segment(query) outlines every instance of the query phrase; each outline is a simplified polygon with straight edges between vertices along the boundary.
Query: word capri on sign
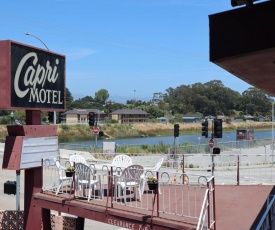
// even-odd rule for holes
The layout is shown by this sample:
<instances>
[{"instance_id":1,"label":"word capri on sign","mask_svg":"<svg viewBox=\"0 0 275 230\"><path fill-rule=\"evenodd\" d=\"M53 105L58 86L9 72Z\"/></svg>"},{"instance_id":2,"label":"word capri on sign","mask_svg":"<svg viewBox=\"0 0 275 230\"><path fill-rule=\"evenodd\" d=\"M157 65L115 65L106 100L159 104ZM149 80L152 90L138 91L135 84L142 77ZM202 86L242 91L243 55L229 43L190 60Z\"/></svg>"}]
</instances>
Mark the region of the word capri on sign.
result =
<instances>
[{"instance_id":1,"label":"word capri on sign","mask_svg":"<svg viewBox=\"0 0 275 230\"><path fill-rule=\"evenodd\" d=\"M0 50L5 52L0 53L0 82L6 82L8 87L4 88L2 83L0 88L6 92L5 95L7 95L5 100L0 101L0 108L19 109L29 109L63 111L65 108L65 56L28 46L8 40L4 41L0 41ZM8 65L4 65L4 63L8 63Z\"/></svg>"}]
</instances>

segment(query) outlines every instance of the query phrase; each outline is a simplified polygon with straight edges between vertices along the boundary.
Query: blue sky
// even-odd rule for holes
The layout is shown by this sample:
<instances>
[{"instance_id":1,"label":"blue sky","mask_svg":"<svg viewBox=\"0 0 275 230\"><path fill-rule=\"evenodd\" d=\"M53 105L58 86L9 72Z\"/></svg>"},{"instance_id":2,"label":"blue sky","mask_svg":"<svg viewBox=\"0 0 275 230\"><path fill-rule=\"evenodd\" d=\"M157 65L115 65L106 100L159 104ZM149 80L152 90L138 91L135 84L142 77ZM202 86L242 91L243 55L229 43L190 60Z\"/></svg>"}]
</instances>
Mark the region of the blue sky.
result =
<instances>
[{"instance_id":1,"label":"blue sky","mask_svg":"<svg viewBox=\"0 0 275 230\"><path fill-rule=\"evenodd\" d=\"M44 49L43 43L33 37L23 34L28 32L38 37L48 46L50 50L66 56L66 86L71 92L75 99L86 96L94 96L99 89L107 89L110 95L110 99L115 99L115 101L133 99L150 100L155 92L164 92L170 87L175 88L181 85L189 85L199 82L203 83L213 80L221 80L225 86L241 93L251 86L217 66L209 61L209 24L208 15L233 9L229 0L141 0L137 1L123 0L46 0L42 1L32 0L24 1L2 1L0 12L0 40L12 40Z\"/></svg>"}]
</instances>

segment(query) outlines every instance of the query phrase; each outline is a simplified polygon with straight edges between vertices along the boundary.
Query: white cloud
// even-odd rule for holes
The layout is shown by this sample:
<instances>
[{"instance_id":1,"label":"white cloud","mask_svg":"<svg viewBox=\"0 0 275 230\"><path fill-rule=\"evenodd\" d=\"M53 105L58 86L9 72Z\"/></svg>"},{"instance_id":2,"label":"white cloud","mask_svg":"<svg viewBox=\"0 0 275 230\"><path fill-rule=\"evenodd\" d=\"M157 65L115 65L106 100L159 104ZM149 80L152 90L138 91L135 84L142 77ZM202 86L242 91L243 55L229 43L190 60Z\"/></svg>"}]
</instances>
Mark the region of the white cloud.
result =
<instances>
[{"instance_id":1,"label":"white cloud","mask_svg":"<svg viewBox=\"0 0 275 230\"><path fill-rule=\"evenodd\" d=\"M65 53L66 57L66 60L69 61L73 61L83 59L92 55L95 53L96 53L96 51L92 49L86 48L73 48L75 49L70 49Z\"/></svg>"}]
</instances>

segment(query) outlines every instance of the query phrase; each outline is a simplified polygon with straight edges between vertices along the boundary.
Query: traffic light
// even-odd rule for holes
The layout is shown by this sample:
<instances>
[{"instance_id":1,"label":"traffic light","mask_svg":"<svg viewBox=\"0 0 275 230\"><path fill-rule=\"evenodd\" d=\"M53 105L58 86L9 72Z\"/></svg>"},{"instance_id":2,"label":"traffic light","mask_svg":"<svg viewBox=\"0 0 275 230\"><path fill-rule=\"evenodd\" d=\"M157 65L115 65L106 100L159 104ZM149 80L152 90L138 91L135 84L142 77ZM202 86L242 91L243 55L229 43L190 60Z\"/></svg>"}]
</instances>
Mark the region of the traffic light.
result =
<instances>
[{"instance_id":1,"label":"traffic light","mask_svg":"<svg viewBox=\"0 0 275 230\"><path fill-rule=\"evenodd\" d=\"M95 122L95 113L93 112L89 112L88 116L88 120L89 126L94 126Z\"/></svg>"},{"instance_id":2,"label":"traffic light","mask_svg":"<svg viewBox=\"0 0 275 230\"><path fill-rule=\"evenodd\" d=\"M178 137L179 135L179 124L174 124L174 137Z\"/></svg>"},{"instance_id":3,"label":"traffic light","mask_svg":"<svg viewBox=\"0 0 275 230\"><path fill-rule=\"evenodd\" d=\"M222 138L222 119L214 119L214 136L212 137L217 138Z\"/></svg>"},{"instance_id":4,"label":"traffic light","mask_svg":"<svg viewBox=\"0 0 275 230\"><path fill-rule=\"evenodd\" d=\"M58 118L57 119L58 123L62 123L63 119L63 112L59 112L58 114Z\"/></svg>"},{"instance_id":5,"label":"traffic light","mask_svg":"<svg viewBox=\"0 0 275 230\"><path fill-rule=\"evenodd\" d=\"M203 122L202 120L202 136L205 136L205 138L208 138L208 120L204 120Z\"/></svg>"},{"instance_id":6,"label":"traffic light","mask_svg":"<svg viewBox=\"0 0 275 230\"><path fill-rule=\"evenodd\" d=\"M213 148L213 154L220 154L220 148Z\"/></svg>"},{"instance_id":7,"label":"traffic light","mask_svg":"<svg viewBox=\"0 0 275 230\"><path fill-rule=\"evenodd\" d=\"M53 123L54 119L54 113L52 112L48 112L48 121L51 123Z\"/></svg>"}]
</instances>

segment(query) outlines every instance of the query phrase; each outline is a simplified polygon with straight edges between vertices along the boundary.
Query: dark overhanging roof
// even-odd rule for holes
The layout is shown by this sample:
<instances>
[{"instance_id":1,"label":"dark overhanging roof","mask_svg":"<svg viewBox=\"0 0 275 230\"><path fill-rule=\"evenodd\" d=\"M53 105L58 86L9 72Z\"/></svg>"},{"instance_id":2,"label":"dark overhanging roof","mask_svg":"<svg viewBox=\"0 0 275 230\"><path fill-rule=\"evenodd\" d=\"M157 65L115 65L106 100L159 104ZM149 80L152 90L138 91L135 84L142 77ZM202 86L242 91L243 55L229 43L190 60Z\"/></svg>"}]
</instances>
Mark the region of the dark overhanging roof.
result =
<instances>
[{"instance_id":1,"label":"dark overhanging roof","mask_svg":"<svg viewBox=\"0 0 275 230\"><path fill-rule=\"evenodd\" d=\"M116 114L122 114L126 115L133 114L137 114L135 115L140 114L140 115L143 114L149 114L145 111L136 109L120 109L122 110L117 110L111 113L111 114L115 115Z\"/></svg>"},{"instance_id":2,"label":"dark overhanging roof","mask_svg":"<svg viewBox=\"0 0 275 230\"><path fill-rule=\"evenodd\" d=\"M212 15L209 16L210 36L210 61L214 63L241 79L257 88L261 89L272 96L275 96L275 1L267 1L248 7L244 7Z\"/></svg>"}]
</instances>

